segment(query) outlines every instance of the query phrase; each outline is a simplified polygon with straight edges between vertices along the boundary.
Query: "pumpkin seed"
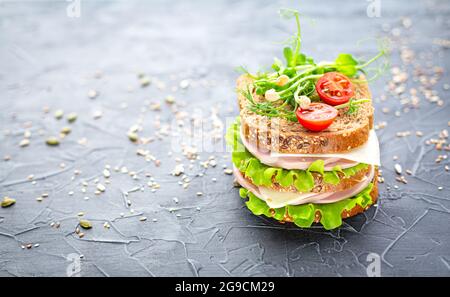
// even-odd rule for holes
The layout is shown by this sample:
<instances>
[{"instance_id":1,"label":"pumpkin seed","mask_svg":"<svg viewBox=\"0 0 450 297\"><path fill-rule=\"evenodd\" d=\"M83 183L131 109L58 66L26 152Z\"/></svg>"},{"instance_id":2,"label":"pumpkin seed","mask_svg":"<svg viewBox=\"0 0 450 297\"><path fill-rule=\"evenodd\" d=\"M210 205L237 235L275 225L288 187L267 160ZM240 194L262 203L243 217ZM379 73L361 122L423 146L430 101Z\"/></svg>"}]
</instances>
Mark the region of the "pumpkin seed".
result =
<instances>
[{"instance_id":1,"label":"pumpkin seed","mask_svg":"<svg viewBox=\"0 0 450 297\"><path fill-rule=\"evenodd\" d=\"M61 133L65 135L70 134L71 132L71 128L66 126L62 128L60 132Z\"/></svg>"},{"instance_id":2,"label":"pumpkin seed","mask_svg":"<svg viewBox=\"0 0 450 297\"><path fill-rule=\"evenodd\" d=\"M46 140L46 144L50 146L56 146L60 144L60 142L58 138L54 137L50 137Z\"/></svg>"},{"instance_id":3,"label":"pumpkin seed","mask_svg":"<svg viewBox=\"0 0 450 297\"><path fill-rule=\"evenodd\" d=\"M141 87L146 87L150 85L151 81L151 79L149 77L145 76L144 76L139 79L140 81Z\"/></svg>"},{"instance_id":4,"label":"pumpkin seed","mask_svg":"<svg viewBox=\"0 0 450 297\"><path fill-rule=\"evenodd\" d=\"M166 103L170 104L174 104L175 102L175 97L170 95L168 95L165 99Z\"/></svg>"},{"instance_id":5,"label":"pumpkin seed","mask_svg":"<svg viewBox=\"0 0 450 297\"><path fill-rule=\"evenodd\" d=\"M86 220L81 220L80 219L79 224L83 229L91 229L92 227L92 225L90 221Z\"/></svg>"},{"instance_id":6,"label":"pumpkin seed","mask_svg":"<svg viewBox=\"0 0 450 297\"><path fill-rule=\"evenodd\" d=\"M56 112L55 110L54 117L58 120L62 119L62 118L64 115L64 111L62 110L57 110Z\"/></svg>"},{"instance_id":7,"label":"pumpkin seed","mask_svg":"<svg viewBox=\"0 0 450 297\"><path fill-rule=\"evenodd\" d=\"M137 142L139 137L137 133L133 132L129 132L128 135L129 140L133 142Z\"/></svg>"},{"instance_id":8,"label":"pumpkin seed","mask_svg":"<svg viewBox=\"0 0 450 297\"><path fill-rule=\"evenodd\" d=\"M77 119L77 114L75 113L71 113L67 115L67 121L70 123L72 123L76 121Z\"/></svg>"},{"instance_id":9,"label":"pumpkin seed","mask_svg":"<svg viewBox=\"0 0 450 297\"><path fill-rule=\"evenodd\" d=\"M1 207L4 208L10 207L11 206L15 204L16 202L16 200L12 198L8 197L4 197L1 203Z\"/></svg>"}]
</instances>

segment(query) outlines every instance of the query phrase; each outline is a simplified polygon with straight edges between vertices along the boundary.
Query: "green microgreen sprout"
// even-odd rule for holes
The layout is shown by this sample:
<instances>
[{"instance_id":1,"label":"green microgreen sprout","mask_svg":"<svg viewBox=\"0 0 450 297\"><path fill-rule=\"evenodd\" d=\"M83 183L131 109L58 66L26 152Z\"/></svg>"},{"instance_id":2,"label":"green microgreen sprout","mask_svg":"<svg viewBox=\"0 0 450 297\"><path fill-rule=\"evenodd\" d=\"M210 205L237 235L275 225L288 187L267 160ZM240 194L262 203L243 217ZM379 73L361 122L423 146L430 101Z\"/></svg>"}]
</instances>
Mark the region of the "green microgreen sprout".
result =
<instances>
[{"instance_id":1,"label":"green microgreen sprout","mask_svg":"<svg viewBox=\"0 0 450 297\"><path fill-rule=\"evenodd\" d=\"M252 87L252 91L248 90L242 93L250 103L250 109L257 114L272 117L281 117L289 120L296 121L295 111L298 107L297 101L300 96L308 96L313 100L317 100L317 96L315 92L315 82L325 73L335 71L339 72L349 77L356 83L373 79L379 76L386 69L387 65L385 62L381 67L369 68L376 60L387 56L388 50L386 45L382 44L379 53L372 58L366 61L361 61L347 53L340 53L334 61L324 61L317 63L310 57L301 52L302 40L300 18L300 14L297 10L284 8L279 11L280 16L285 19L294 19L296 26L296 33L290 38L283 50L284 62L276 57L272 66L273 72L259 72L251 75L245 67L239 67L239 71L249 75L253 80ZM356 112L360 103L367 102L368 99L361 99L357 100L353 98L345 104L338 106L338 109L348 107L348 114ZM260 102L254 101L253 94L260 96L265 96L267 92L271 99ZM360 79L359 73L366 74L375 70L374 77L367 79Z\"/></svg>"},{"instance_id":2,"label":"green microgreen sprout","mask_svg":"<svg viewBox=\"0 0 450 297\"><path fill-rule=\"evenodd\" d=\"M359 105L363 103L370 102L371 100L366 98L362 99L357 99L351 98L348 102L340 105L334 106L336 109L340 109L347 108L348 106L348 111L347 109L346 114L352 114L356 113L359 108Z\"/></svg>"}]
</instances>

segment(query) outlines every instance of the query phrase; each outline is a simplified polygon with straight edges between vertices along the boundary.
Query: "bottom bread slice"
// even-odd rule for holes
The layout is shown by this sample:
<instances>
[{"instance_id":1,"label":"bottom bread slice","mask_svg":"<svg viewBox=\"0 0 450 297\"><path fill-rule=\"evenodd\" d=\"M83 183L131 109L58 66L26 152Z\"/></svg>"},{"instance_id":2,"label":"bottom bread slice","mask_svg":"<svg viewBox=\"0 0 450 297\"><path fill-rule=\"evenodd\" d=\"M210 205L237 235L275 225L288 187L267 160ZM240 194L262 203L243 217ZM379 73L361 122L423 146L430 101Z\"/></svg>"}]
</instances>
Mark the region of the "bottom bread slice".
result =
<instances>
[{"instance_id":1,"label":"bottom bread slice","mask_svg":"<svg viewBox=\"0 0 450 297\"><path fill-rule=\"evenodd\" d=\"M378 194L378 188L377 171L372 181L368 187L360 193L344 200L327 204L318 204L310 203L298 206L299 205L291 206L291 205L275 209L269 207L266 202L247 189L241 188L240 194L242 198L249 198L245 205L256 215L264 215L268 217L276 219L282 223L289 222L293 223L298 226L305 228L309 227L314 223L321 223L326 230L334 229L342 225L342 219L348 218L356 215L362 213L377 202Z\"/></svg>"}]
</instances>

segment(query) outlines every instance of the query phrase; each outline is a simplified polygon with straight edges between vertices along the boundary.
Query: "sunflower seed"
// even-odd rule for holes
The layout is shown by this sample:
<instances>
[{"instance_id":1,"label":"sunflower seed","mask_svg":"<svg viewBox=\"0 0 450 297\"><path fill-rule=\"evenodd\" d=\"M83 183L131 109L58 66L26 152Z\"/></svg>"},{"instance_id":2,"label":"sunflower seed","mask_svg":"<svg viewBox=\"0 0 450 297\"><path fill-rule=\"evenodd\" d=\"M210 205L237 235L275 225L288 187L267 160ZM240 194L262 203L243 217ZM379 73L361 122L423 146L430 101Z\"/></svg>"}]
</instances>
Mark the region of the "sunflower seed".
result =
<instances>
[{"instance_id":1,"label":"sunflower seed","mask_svg":"<svg viewBox=\"0 0 450 297\"><path fill-rule=\"evenodd\" d=\"M25 147L29 145L30 144L30 140L28 139L22 139L24 140L20 141L19 146L21 147Z\"/></svg>"},{"instance_id":2,"label":"sunflower seed","mask_svg":"<svg viewBox=\"0 0 450 297\"><path fill-rule=\"evenodd\" d=\"M397 164L394 165L395 172L400 175L402 173L402 169L401 165L397 163Z\"/></svg>"}]
</instances>

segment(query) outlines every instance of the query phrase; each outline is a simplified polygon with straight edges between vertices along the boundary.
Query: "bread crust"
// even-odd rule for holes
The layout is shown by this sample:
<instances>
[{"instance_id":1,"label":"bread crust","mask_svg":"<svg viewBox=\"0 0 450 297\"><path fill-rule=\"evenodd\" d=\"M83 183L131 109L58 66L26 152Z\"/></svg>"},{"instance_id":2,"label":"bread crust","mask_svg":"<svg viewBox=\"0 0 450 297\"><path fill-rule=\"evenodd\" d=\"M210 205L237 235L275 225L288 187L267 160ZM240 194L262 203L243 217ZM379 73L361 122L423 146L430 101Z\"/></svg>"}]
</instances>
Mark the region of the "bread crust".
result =
<instances>
[{"instance_id":1,"label":"bread crust","mask_svg":"<svg viewBox=\"0 0 450 297\"><path fill-rule=\"evenodd\" d=\"M237 79L238 100L240 111L240 115L243 134L247 141L262 149L274 152L287 153L302 153L317 154L345 152L358 147L366 143L369 137L369 133L373 126L373 116L374 110L371 102L362 103L357 111L353 114L349 115L345 113L345 110L341 109L338 116L330 127L320 132L312 132L306 129L297 122L292 122L285 119L258 115L249 109L249 102L242 93L252 84L253 79L246 75L242 75ZM360 99L365 98L370 99L371 95L364 77L360 77L359 82L354 82L356 91L355 98ZM255 101L262 101L263 97L253 94Z\"/></svg>"}]
</instances>

